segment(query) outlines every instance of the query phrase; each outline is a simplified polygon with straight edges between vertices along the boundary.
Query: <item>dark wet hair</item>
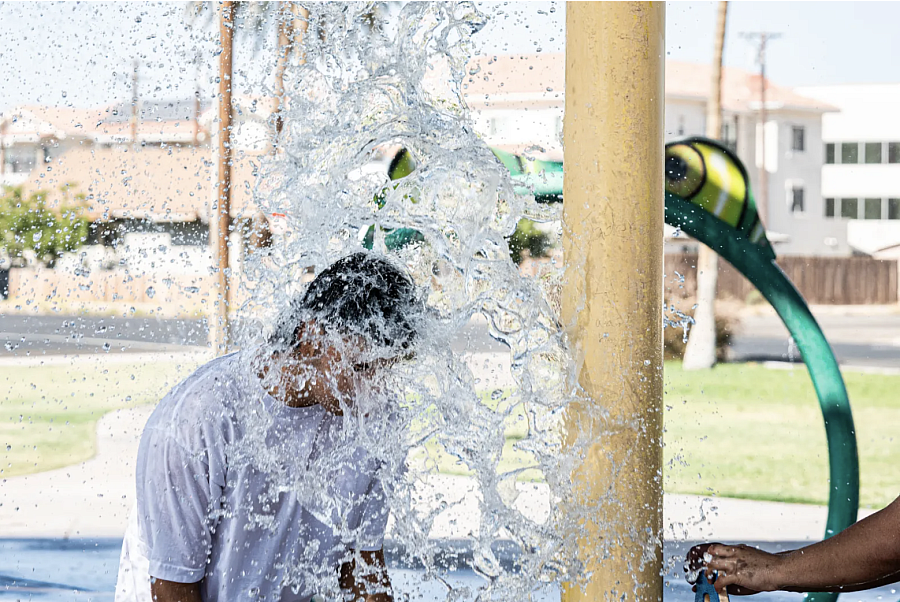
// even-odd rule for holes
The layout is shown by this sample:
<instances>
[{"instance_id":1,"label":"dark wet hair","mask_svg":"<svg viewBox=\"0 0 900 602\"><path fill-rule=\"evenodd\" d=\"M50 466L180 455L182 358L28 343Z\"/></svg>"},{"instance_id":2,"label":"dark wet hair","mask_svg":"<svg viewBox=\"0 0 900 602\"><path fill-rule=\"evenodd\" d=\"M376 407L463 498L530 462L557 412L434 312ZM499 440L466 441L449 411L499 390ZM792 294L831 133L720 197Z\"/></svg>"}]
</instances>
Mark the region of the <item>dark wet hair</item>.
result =
<instances>
[{"instance_id":1,"label":"dark wet hair","mask_svg":"<svg viewBox=\"0 0 900 602\"><path fill-rule=\"evenodd\" d=\"M298 336L300 325L307 320L314 319L327 330L333 329L345 335L360 335L373 345L398 351L409 350L418 335L418 323L424 309L417 296L415 285L405 271L384 258L368 252L358 252L340 259L316 276L299 299L293 303L274 333L274 343L295 347L299 344Z\"/></svg>"}]
</instances>

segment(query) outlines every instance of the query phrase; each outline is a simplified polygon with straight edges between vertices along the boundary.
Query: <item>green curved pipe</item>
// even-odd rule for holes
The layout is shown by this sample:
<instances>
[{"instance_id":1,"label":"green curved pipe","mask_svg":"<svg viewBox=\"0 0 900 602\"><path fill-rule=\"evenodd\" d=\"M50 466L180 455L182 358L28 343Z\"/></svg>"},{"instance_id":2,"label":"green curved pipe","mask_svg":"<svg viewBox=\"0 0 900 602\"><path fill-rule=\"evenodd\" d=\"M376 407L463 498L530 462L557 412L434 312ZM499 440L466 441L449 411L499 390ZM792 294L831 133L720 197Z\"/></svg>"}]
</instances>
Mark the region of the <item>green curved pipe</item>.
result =
<instances>
[{"instance_id":1,"label":"green curved pipe","mask_svg":"<svg viewBox=\"0 0 900 602\"><path fill-rule=\"evenodd\" d=\"M815 389L823 415L829 454L830 489L825 539L854 524L858 513L859 493L858 453L850 402L838 364L829 344L805 301L775 261L775 256L757 212L745 167L733 153L715 141L703 138L691 138L666 144L666 175L665 220L713 249L743 274L773 306L801 351ZM806 598L815 602L835 602L838 593L812 593Z\"/></svg>"},{"instance_id":2,"label":"green curved pipe","mask_svg":"<svg viewBox=\"0 0 900 602\"><path fill-rule=\"evenodd\" d=\"M666 222L682 230L715 250L747 278L771 304L786 326L801 352L817 394L825 423L830 465L830 481L829 508L825 537L829 537L854 523L857 517L859 496L858 455L853 420L848 396L838 364L829 344L803 298L778 265L744 237L736 237L730 228L712 215L679 197L667 193L665 205ZM837 595L827 594L831 600Z\"/></svg>"},{"instance_id":3,"label":"green curved pipe","mask_svg":"<svg viewBox=\"0 0 900 602\"><path fill-rule=\"evenodd\" d=\"M824 418L829 455L830 489L825 539L854 524L858 513L859 493L858 450L849 398L836 358L820 327L800 294L777 264L774 250L765 235L765 229L759 218L745 167L733 153L716 141L697 137L666 144L665 221L712 248L746 277L772 305L798 345L814 386ZM558 202L562 200L562 163L531 160L495 149L496 158L511 172L520 192L533 194L538 202ZM404 149L395 158L389 171L390 179L405 177L415 170L415 161ZM403 228L404 236L397 236L389 248L422 238L420 233ZM806 598L814 602L835 602L838 593L813 593Z\"/></svg>"}]
</instances>

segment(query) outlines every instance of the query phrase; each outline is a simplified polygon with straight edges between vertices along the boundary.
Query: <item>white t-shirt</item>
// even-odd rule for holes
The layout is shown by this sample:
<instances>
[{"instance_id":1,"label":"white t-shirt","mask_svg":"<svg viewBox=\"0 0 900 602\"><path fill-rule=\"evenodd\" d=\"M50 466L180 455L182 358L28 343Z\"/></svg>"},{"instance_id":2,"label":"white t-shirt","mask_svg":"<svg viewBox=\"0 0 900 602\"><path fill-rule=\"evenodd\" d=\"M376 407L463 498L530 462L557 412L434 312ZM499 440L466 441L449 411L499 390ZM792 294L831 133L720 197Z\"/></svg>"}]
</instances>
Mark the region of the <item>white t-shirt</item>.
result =
<instances>
[{"instance_id":1,"label":"white t-shirt","mask_svg":"<svg viewBox=\"0 0 900 602\"><path fill-rule=\"evenodd\" d=\"M250 369L248 358L239 353L214 360L198 370L164 397L150 418L140 441L137 466L137 507L123 545L116 602L142 602L150 599L149 576L182 583L202 581L202 598L206 601L260 600L289 602L310 600L312 595L336 587L339 565L348 559L349 550L380 550L389 513L379 474L384 466L359 446L359 438L342 418L327 413L320 405L292 409L268 395Z\"/></svg>"}]
</instances>

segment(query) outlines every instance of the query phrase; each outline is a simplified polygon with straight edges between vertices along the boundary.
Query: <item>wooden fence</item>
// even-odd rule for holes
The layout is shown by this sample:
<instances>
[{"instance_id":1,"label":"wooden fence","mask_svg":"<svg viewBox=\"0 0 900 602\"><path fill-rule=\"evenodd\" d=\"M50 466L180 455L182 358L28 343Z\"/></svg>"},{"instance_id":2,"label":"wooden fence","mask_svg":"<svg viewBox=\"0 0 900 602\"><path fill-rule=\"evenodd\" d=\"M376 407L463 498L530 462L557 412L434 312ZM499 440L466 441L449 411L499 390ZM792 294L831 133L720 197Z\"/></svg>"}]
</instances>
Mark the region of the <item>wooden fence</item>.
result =
<instances>
[{"instance_id":1,"label":"wooden fence","mask_svg":"<svg viewBox=\"0 0 900 602\"><path fill-rule=\"evenodd\" d=\"M60 303L71 304L120 302L178 306L183 309L200 308L211 296L213 277L205 275L148 275L132 277L123 271L95 271L85 275L75 275L70 272L44 268L10 269L8 277L8 300L18 303Z\"/></svg>"},{"instance_id":2,"label":"wooden fence","mask_svg":"<svg viewBox=\"0 0 900 602\"><path fill-rule=\"evenodd\" d=\"M778 263L809 304L861 305L870 304L894 304L898 302L898 262L894 260L882 260L865 257L818 257L787 256L778 258ZM694 296L696 291L696 254L666 254L665 259L665 291L667 299ZM727 262L720 258L717 294L720 299L733 299L745 302L756 296L755 287Z\"/></svg>"},{"instance_id":3,"label":"wooden fence","mask_svg":"<svg viewBox=\"0 0 900 602\"><path fill-rule=\"evenodd\" d=\"M206 275L148 275L132 277L121 271L97 271L84 276L48 269L13 269L8 272L8 299L21 303L63 300L70 303L111 302L148 303L186 308L204 306L211 297L213 279ZM847 305L898 304L898 262L894 260L880 260L864 257L837 258L788 256L777 259L779 264L809 303ZM665 259L665 297L667 301L693 297L696 291L696 254L666 254ZM748 302L758 295L755 288L727 262L719 259L718 298ZM555 262L526 260L521 267L523 275L533 276L543 269L558 269L562 263L561 257Z\"/></svg>"}]
</instances>

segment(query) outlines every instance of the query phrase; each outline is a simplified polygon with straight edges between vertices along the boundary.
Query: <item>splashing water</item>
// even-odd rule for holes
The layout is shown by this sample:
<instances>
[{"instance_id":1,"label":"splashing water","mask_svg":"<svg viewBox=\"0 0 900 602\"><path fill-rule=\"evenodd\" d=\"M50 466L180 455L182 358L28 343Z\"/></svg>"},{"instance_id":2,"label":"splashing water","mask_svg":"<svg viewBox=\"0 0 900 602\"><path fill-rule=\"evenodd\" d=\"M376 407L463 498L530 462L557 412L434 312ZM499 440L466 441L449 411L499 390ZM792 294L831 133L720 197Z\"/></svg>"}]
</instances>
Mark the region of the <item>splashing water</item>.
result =
<instances>
[{"instance_id":1,"label":"splashing water","mask_svg":"<svg viewBox=\"0 0 900 602\"><path fill-rule=\"evenodd\" d=\"M340 437L346 442L347 457L320 458L308 466L285 468L284 451L267 443L265 434L277 418L258 406L242 408L248 435L234 454L271 475L270 497L290 492L325 517L340 516L340 500L327 498L326 466L357 461L353 450L361 448L386 467L385 489L394 523L388 535L434 578L442 579L435 558L440 548L429 533L468 503L475 508L472 525L463 531L473 549L472 569L486 579L477 592L455 590L448 584L447 600L470 596L494 600L524 600L548 580L578 581L582 576L574 553L575 526L590 508L561 511L559 501L570 499L572 463L581 455L580 441L563 453L562 411L577 395L562 330L542 283L519 276L505 240L521 217L547 219L548 209L515 192L507 171L475 133L462 94L473 36L485 19L470 3L411 3L404 6L395 24L380 28L365 24L366 4L314 3L310 8L305 64L288 70L289 103L278 154L262 163L256 201L265 214L285 215L283 231L272 248L247 259L243 286L250 291L241 315L259 326L248 328L242 347L263 349L275 318L303 291L304 283L338 258L362 249L362 234L375 224L373 251L405 266L422 292L429 315L414 359L398 365L354 401L359 406L343 415ZM508 346L511 386L498 387L491 375L452 349L451 338L474 317L486 321L491 336ZM409 175L390 183L384 170L369 169L380 153L407 150L417 166ZM299 558L284 570L287 577L321 592L335 591L333 577L311 573ZM390 252L385 235L396 228L415 228L425 240ZM501 540L512 541L517 554L513 569L505 568L491 546ZM525 487L541 492L538 508L519 499ZM436 473L447 464L471 478L454 480Z\"/></svg>"}]
</instances>

